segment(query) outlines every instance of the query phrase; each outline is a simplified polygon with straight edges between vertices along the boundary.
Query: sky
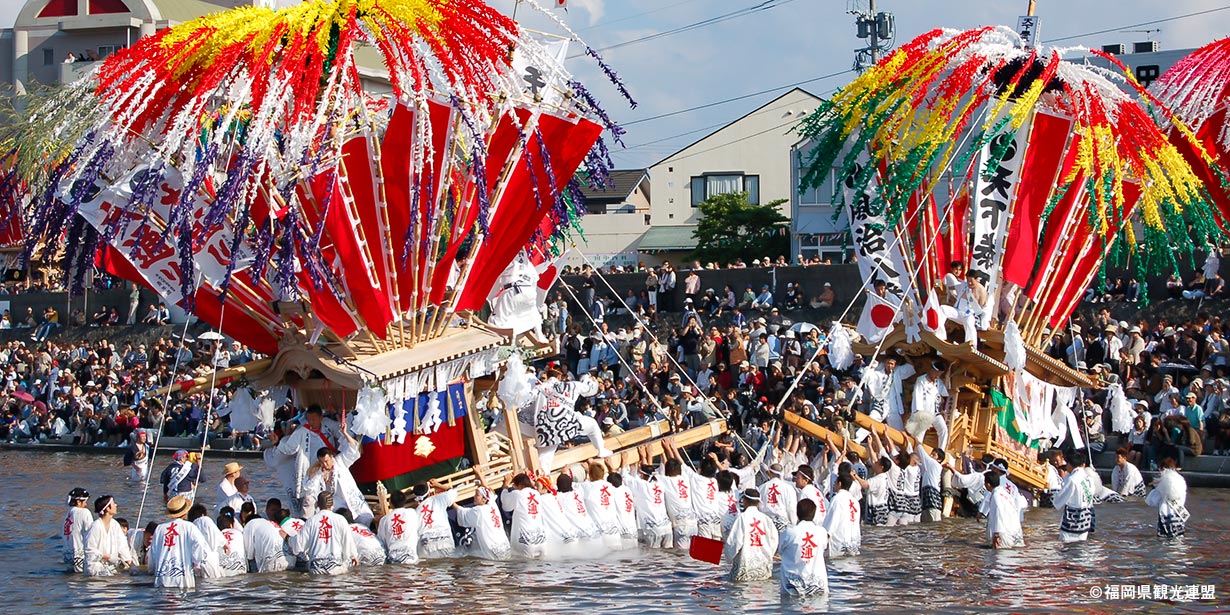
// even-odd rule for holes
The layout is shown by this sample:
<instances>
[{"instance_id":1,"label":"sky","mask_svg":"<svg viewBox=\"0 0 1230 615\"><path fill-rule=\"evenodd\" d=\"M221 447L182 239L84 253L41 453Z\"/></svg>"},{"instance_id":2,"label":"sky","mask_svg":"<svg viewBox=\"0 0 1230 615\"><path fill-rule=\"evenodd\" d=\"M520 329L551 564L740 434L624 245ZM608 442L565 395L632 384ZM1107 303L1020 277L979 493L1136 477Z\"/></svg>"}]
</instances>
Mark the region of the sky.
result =
<instances>
[{"instance_id":1,"label":"sky","mask_svg":"<svg viewBox=\"0 0 1230 615\"><path fill-rule=\"evenodd\" d=\"M856 38L852 8L866 9L867 0L567 0L567 9L548 9L599 53L623 80L639 105L633 110L610 85L596 64L584 56L569 59L568 68L599 97L612 117L626 127L625 148L612 148L617 168L647 167L788 90L791 84L808 81L800 87L824 97L851 80L854 51L865 42ZM1163 49L1195 48L1230 34L1230 0L1037 0L1042 41L1057 47L1098 47L1107 44L1156 39ZM1027 8L1027 0L878 0L877 10L894 13L899 44L936 27L969 28L985 25L1014 25ZM522 5L515 16L526 27L559 32L545 17ZM20 7L19 0L0 0L0 27L11 26ZM515 0L489 0L495 7L510 13ZM537 0L544 7L554 7L556 0ZM697 26L677 34L670 31L692 25ZM1160 32L1123 32L1158 28ZM1136 25L1168 18L1164 23ZM739 12L756 6L761 10ZM577 47L570 56L584 51Z\"/></svg>"}]
</instances>

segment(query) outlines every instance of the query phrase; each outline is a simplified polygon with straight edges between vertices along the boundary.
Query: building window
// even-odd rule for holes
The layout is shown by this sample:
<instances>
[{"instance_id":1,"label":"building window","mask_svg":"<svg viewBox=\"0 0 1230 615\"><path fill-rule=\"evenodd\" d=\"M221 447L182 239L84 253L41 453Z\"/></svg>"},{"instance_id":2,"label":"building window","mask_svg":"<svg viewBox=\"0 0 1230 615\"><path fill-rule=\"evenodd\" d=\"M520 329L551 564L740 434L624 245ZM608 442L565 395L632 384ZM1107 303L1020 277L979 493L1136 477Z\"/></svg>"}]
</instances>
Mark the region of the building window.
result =
<instances>
[{"instance_id":1,"label":"building window","mask_svg":"<svg viewBox=\"0 0 1230 615\"><path fill-rule=\"evenodd\" d=\"M98 47L97 53L99 60L105 59L112 55L117 51L117 47L113 45L104 45Z\"/></svg>"},{"instance_id":2,"label":"building window","mask_svg":"<svg viewBox=\"0 0 1230 615\"><path fill-rule=\"evenodd\" d=\"M712 196L742 192L747 192L749 204L759 204L760 199L759 184L759 176L755 175L731 174L707 174L692 177L690 182L691 200L692 207L697 207L699 203Z\"/></svg>"},{"instance_id":3,"label":"building window","mask_svg":"<svg viewBox=\"0 0 1230 615\"><path fill-rule=\"evenodd\" d=\"M50 66L55 64L54 55L54 49L43 49L43 66Z\"/></svg>"},{"instance_id":4,"label":"building window","mask_svg":"<svg viewBox=\"0 0 1230 615\"><path fill-rule=\"evenodd\" d=\"M798 204L803 205L826 205L832 202L836 176L839 170L838 168L832 168L824 178L819 186L810 186L798 194ZM794 160L795 170L794 176L800 185L807 172L811 149L814 149L814 144L810 144L805 150L796 151Z\"/></svg>"}]
</instances>

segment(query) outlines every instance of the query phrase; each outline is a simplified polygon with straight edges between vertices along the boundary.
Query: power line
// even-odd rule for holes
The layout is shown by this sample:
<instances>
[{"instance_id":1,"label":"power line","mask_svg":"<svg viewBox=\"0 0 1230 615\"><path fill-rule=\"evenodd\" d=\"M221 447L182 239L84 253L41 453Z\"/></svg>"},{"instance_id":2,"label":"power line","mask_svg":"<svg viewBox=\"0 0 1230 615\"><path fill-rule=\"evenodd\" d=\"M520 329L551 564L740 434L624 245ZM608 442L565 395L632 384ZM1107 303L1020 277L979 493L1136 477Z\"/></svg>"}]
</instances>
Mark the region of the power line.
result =
<instances>
[{"instance_id":1,"label":"power line","mask_svg":"<svg viewBox=\"0 0 1230 615\"><path fill-rule=\"evenodd\" d=\"M659 39L716 24L733 19L760 12L788 4L796 0L762 0L752 6L746 7L734 11L688 24L672 29L597 48L593 51L601 52ZM577 53L568 58L582 57L585 53Z\"/></svg>"},{"instance_id":2,"label":"power line","mask_svg":"<svg viewBox=\"0 0 1230 615\"><path fill-rule=\"evenodd\" d=\"M758 96L831 78L843 75L852 72L852 68L810 79L763 90L756 92L712 102L701 105L622 123L621 126L629 126L703 109Z\"/></svg>"},{"instance_id":3,"label":"power line","mask_svg":"<svg viewBox=\"0 0 1230 615\"><path fill-rule=\"evenodd\" d=\"M1148 21L1127 25L1115 27L1103 30L1046 40L1043 42L1048 43L1059 42L1083 37L1116 32L1121 30L1162 23L1184 19L1213 13L1223 11L1230 9L1230 4L1216 8L1181 15Z\"/></svg>"},{"instance_id":4,"label":"power line","mask_svg":"<svg viewBox=\"0 0 1230 615\"><path fill-rule=\"evenodd\" d=\"M591 26L576 30L579 32L589 31L607 26L613 24L631 20L640 17L651 14L660 12L697 1L698 0L682 0L682 1L671 4L647 11L611 20L602 21Z\"/></svg>"}]
</instances>

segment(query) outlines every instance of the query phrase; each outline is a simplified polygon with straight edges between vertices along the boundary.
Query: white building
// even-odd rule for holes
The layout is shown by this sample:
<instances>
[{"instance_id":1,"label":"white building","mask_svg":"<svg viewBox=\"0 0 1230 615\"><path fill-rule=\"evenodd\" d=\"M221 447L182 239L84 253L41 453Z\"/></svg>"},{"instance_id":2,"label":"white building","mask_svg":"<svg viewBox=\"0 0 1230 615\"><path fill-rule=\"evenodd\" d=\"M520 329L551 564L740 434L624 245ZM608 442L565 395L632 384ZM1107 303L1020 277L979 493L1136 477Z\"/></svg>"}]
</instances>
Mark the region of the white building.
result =
<instances>
[{"instance_id":1,"label":"white building","mask_svg":"<svg viewBox=\"0 0 1230 615\"><path fill-rule=\"evenodd\" d=\"M791 146L799 140L794 130L801 118L819 107L820 98L799 88L795 88L651 166L649 172L653 196L651 211L652 226L641 240L639 249L643 260L651 264L684 256L697 246L693 233L699 221L698 204L710 196L736 192L747 192L751 203L764 204L781 198L787 202L779 208L784 215L791 215L790 201L795 187L789 162Z\"/></svg>"},{"instance_id":2,"label":"white building","mask_svg":"<svg viewBox=\"0 0 1230 615\"><path fill-rule=\"evenodd\" d=\"M651 199L649 175L646 169L611 171L609 184L601 189L594 189L587 186L582 190L588 212L581 220L584 242L581 248L589 262L597 267L618 266L635 266L638 261L637 249L640 241L650 227L651 217ZM564 258L564 264L576 267L586 264L585 259L575 252L571 252Z\"/></svg>"}]
</instances>

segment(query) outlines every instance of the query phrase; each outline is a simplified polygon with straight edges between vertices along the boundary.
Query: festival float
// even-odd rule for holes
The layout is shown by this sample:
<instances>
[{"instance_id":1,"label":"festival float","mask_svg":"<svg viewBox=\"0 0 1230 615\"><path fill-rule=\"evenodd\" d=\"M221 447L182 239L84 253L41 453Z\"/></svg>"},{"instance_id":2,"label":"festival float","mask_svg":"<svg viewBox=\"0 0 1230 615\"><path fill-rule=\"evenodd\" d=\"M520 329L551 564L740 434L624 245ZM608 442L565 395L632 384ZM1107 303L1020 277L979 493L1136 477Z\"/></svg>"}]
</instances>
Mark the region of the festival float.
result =
<instances>
[{"instance_id":1,"label":"festival float","mask_svg":"<svg viewBox=\"0 0 1230 615\"><path fill-rule=\"evenodd\" d=\"M1149 92L1157 98L1161 106L1170 110L1178 121L1165 117L1159 119L1172 141L1204 182L1214 208L1217 223L1223 231L1230 232L1230 178L1226 175L1230 164L1230 126L1227 122L1227 114L1230 110L1230 39L1221 39L1196 50L1176 63L1149 87Z\"/></svg>"},{"instance_id":2,"label":"festival float","mask_svg":"<svg viewBox=\"0 0 1230 615\"><path fill-rule=\"evenodd\" d=\"M609 165L601 134L621 135L591 94L562 67L567 48L576 39L561 21L562 37L532 32L478 0L315 0L280 9L245 7L205 16L147 37L32 109L15 153L24 188L27 253L62 245L54 254L78 284L91 262L138 283L268 358L170 386L179 395L233 386L235 399L224 409L238 427L272 426L272 409L289 398L300 408L314 404L348 413L350 432L363 436L362 455L350 471L369 496L384 489L403 489L429 478L451 479L463 499L476 487L468 466L483 466L489 480L536 466L537 456L512 419L505 433L484 430L476 404L475 381L490 389L504 362L541 348L520 335L533 330L554 260L580 213L578 181L603 182ZM616 450L662 436L666 428L657 424L622 435L609 445ZM557 455L557 468L595 454L588 444ZM378 96L367 86L374 63L390 93ZM620 92L628 95L614 73L586 47Z\"/></svg>"},{"instance_id":3,"label":"festival float","mask_svg":"<svg viewBox=\"0 0 1230 615\"><path fill-rule=\"evenodd\" d=\"M1199 178L1140 102L1150 98L1125 70L1108 70L1064 59L1065 52L1034 47L1010 28L988 27L968 31L934 30L915 39L881 60L804 120L800 132L814 143L803 184L818 186L831 171L839 180L833 199L839 214L847 215L865 290L883 281L884 293L868 292L858 327L836 326L833 344L871 358L891 357L918 365L919 375L938 357L949 367L944 377L950 394L941 414L949 427L948 454L990 454L1008 460L1012 477L1027 487L1046 489L1046 471L1037 458L1038 443L1080 434L1073 404L1079 387L1108 386L1114 428L1131 427L1120 385L1101 383L1040 350L1053 332L1062 331L1086 291L1108 264L1142 269L1167 267L1218 232ZM937 443L935 433L908 422L903 427L930 447ZM823 437L828 431L793 414L787 421ZM860 412L856 422L866 429L884 429L879 422ZM952 263L961 263L969 272L944 282ZM887 429L899 446L908 439L901 430Z\"/></svg>"}]
</instances>

